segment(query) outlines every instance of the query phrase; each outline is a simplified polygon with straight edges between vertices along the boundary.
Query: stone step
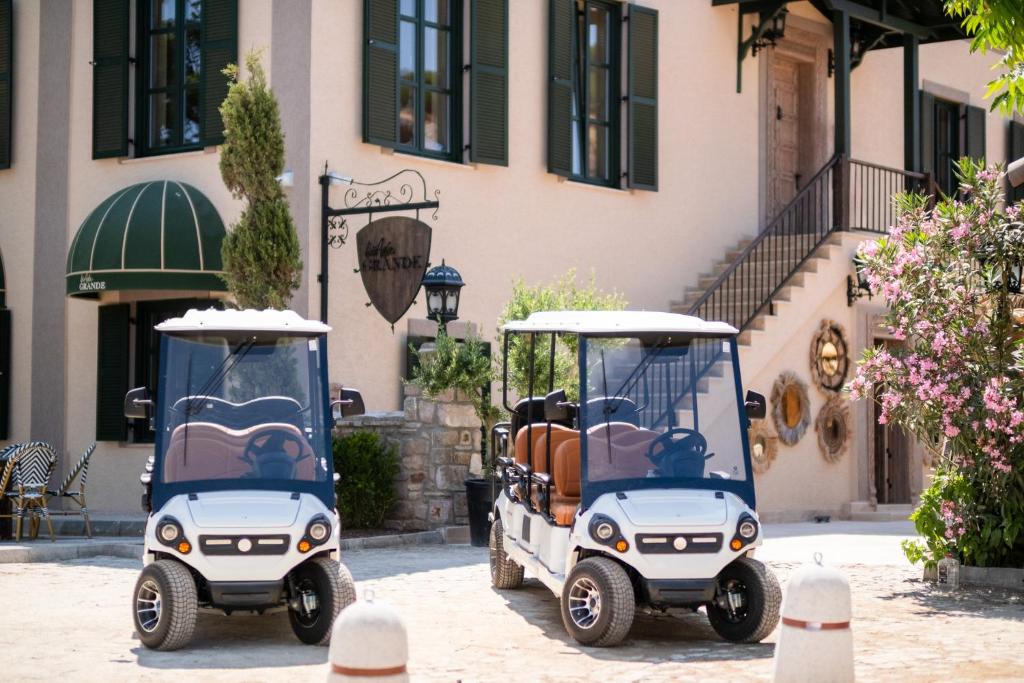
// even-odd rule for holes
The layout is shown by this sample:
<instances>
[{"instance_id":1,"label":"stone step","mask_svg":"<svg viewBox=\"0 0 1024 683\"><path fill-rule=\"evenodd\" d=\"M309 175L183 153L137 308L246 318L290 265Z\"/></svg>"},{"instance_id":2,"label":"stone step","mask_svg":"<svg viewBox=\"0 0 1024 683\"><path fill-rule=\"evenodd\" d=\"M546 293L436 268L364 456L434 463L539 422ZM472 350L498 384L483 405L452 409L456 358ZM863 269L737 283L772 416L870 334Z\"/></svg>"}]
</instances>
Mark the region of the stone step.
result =
<instances>
[{"instance_id":1,"label":"stone step","mask_svg":"<svg viewBox=\"0 0 1024 683\"><path fill-rule=\"evenodd\" d=\"M859 505L854 506L851 502L850 519L854 521L903 521L908 519L910 514L914 511L914 506L910 504L880 504L871 510L869 504L864 508Z\"/></svg>"}]
</instances>

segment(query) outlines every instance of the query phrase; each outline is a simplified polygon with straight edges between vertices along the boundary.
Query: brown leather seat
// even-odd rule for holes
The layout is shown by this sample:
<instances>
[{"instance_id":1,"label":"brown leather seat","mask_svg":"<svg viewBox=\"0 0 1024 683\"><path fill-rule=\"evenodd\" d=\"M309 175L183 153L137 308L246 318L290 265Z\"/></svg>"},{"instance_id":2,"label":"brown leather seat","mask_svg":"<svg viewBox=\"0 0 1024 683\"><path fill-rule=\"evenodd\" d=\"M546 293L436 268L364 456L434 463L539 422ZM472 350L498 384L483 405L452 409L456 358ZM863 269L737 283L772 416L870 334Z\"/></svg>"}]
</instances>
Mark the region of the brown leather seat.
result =
<instances>
[{"instance_id":1,"label":"brown leather seat","mask_svg":"<svg viewBox=\"0 0 1024 683\"><path fill-rule=\"evenodd\" d=\"M574 440L578 442L580 435L578 430L566 428L559 425L552 425L552 430L550 436L550 458L551 468L553 472L554 455L558 448L567 441ZM549 440L546 429L542 429L542 435L536 441L536 448L533 455L534 465L534 472L548 473L548 446Z\"/></svg>"},{"instance_id":2,"label":"brown leather seat","mask_svg":"<svg viewBox=\"0 0 1024 683\"><path fill-rule=\"evenodd\" d=\"M534 472L547 473L546 458L546 444L548 429L548 423L535 423L520 428L514 439L514 456L517 464L528 464ZM555 447L560 441L554 440L569 437L579 437L578 431L562 425L552 423L550 427L552 436L552 454ZM529 445L532 436L533 444L531 459ZM540 444L543 438L545 443Z\"/></svg>"},{"instance_id":3,"label":"brown leather seat","mask_svg":"<svg viewBox=\"0 0 1024 683\"><path fill-rule=\"evenodd\" d=\"M553 476L555 489L550 506L551 513L558 525L570 525L579 505L581 492L580 439L566 439L557 449L553 461Z\"/></svg>"},{"instance_id":4,"label":"brown leather seat","mask_svg":"<svg viewBox=\"0 0 1024 683\"><path fill-rule=\"evenodd\" d=\"M294 425L283 423L271 423L238 430L207 422L194 422L178 426L173 432L163 460L163 482L172 482L240 478L252 472L252 466L242 459L246 447L252 439L264 432L284 431L294 435L302 445L300 449L293 440L285 443L289 455L296 459L295 470L295 479L301 481L315 481L315 458L306 438Z\"/></svg>"}]
</instances>

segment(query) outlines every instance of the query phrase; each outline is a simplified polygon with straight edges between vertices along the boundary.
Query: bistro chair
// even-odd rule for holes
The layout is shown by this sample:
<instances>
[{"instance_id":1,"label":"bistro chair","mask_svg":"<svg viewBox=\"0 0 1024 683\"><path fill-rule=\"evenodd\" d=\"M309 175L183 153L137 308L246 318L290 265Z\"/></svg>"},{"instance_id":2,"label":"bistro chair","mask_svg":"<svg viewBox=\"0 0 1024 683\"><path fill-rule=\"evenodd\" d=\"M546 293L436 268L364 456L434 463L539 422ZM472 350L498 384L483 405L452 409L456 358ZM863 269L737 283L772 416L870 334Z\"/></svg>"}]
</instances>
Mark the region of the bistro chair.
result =
<instances>
[{"instance_id":1,"label":"bistro chair","mask_svg":"<svg viewBox=\"0 0 1024 683\"><path fill-rule=\"evenodd\" d=\"M0 488L11 501L16 510L9 516L15 518L15 539L21 541L24 519L27 512L30 519L30 530L34 529L33 539L38 532L38 518L39 514L46 521L51 541L55 541L55 536L46 501L46 491L57 461L56 451L48 444L36 441L19 444L15 447L4 451L8 456Z\"/></svg>"},{"instance_id":2,"label":"bistro chair","mask_svg":"<svg viewBox=\"0 0 1024 683\"><path fill-rule=\"evenodd\" d=\"M78 506L78 510L66 510L50 511L49 515L57 515L64 516L81 514L83 518L87 537L92 539L90 519L86 499L86 487L89 463L97 445L94 441L84 452L56 490L46 490L47 498L53 497L68 498ZM77 478L78 485L77 490L71 488Z\"/></svg>"}]
</instances>

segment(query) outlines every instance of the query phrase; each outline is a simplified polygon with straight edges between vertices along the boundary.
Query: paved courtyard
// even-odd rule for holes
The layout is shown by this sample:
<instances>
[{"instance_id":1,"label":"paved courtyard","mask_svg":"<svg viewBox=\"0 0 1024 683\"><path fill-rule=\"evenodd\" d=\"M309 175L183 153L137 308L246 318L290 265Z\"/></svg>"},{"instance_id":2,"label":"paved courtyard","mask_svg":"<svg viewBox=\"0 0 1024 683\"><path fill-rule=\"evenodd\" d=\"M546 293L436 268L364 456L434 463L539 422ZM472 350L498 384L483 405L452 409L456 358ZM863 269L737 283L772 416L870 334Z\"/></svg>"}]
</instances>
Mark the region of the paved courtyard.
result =
<instances>
[{"instance_id":1,"label":"paved courtyard","mask_svg":"<svg viewBox=\"0 0 1024 683\"><path fill-rule=\"evenodd\" d=\"M399 549L351 551L344 557L357 579L360 595L367 589L399 610L408 623L411 649L410 671L414 680L461 681L509 680L693 681L710 680L740 681L769 680L776 634L760 645L736 646L717 639L702 613L676 617L640 615L626 644L614 649L581 648L565 635L555 596L533 579L518 591L498 592L489 587L486 550L462 546L422 546ZM327 649L300 645L291 634L285 614L262 617L202 615L190 649L162 654L145 650L133 636L128 601L139 568L137 560L104 557L55 563L0 565L1 616L0 665L3 680L125 681L130 680L224 681L324 681ZM949 596L920 581L920 570L909 566L899 553L899 541L912 532L908 524L864 524L839 522L825 525L775 525L766 529L767 540L761 556L776 570L783 585L792 571L816 552L843 569L852 582L857 673L859 681L1022 680L1020 643L1024 641L1024 595L1002 591L973 589Z\"/></svg>"}]
</instances>

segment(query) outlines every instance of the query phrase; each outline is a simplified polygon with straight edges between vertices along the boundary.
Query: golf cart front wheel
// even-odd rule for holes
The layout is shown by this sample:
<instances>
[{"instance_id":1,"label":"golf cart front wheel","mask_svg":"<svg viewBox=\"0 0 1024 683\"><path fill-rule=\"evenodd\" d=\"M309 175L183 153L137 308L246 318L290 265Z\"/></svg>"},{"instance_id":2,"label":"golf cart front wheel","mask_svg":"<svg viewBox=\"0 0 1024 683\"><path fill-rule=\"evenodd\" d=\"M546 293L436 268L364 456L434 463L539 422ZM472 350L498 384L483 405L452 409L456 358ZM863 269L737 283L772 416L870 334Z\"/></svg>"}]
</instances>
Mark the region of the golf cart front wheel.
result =
<instances>
[{"instance_id":1,"label":"golf cart front wheel","mask_svg":"<svg viewBox=\"0 0 1024 683\"><path fill-rule=\"evenodd\" d=\"M489 561L492 584L495 588L504 589L512 589L519 588L522 584L524 576L524 568L509 558L504 548L504 539L503 526L500 518L496 518L491 526L489 544Z\"/></svg>"},{"instance_id":2,"label":"golf cart front wheel","mask_svg":"<svg viewBox=\"0 0 1024 683\"><path fill-rule=\"evenodd\" d=\"M776 628L780 618L781 590L775 575L760 562L746 557L741 557L724 568L718 575L715 599L706 606L710 624L721 637L732 642L751 643L760 642Z\"/></svg>"},{"instance_id":3,"label":"golf cart front wheel","mask_svg":"<svg viewBox=\"0 0 1024 683\"><path fill-rule=\"evenodd\" d=\"M143 644L150 649L163 650L176 650L188 644L192 637L196 623L198 602L195 582L188 568L174 560L166 559L154 562L143 569L136 583L133 595L132 613L135 630Z\"/></svg>"},{"instance_id":4,"label":"golf cart front wheel","mask_svg":"<svg viewBox=\"0 0 1024 683\"><path fill-rule=\"evenodd\" d=\"M295 591L289 602L289 620L294 633L302 643L314 645L328 645L334 620L341 610L354 602L356 598L354 582L347 567L326 557L317 557L302 563L292 573L292 581Z\"/></svg>"},{"instance_id":5,"label":"golf cart front wheel","mask_svg":"<svg viewBox=\"0 0 1024 683\"><path fill-rule=\"evenodd\" d=\"M570 572L562 592L561 611L564 624L570 635L581 644L601 647L617 645L627 636L632 625L635 613L635 596L631 580L625 570L617 562L605 557L592 557L580 561Z\"/></svg>"}]
</instances>

